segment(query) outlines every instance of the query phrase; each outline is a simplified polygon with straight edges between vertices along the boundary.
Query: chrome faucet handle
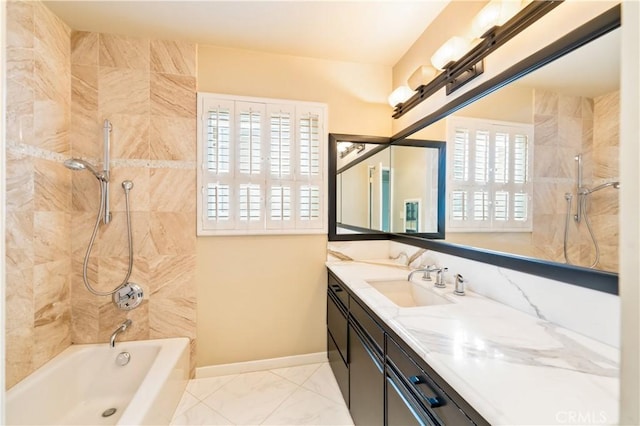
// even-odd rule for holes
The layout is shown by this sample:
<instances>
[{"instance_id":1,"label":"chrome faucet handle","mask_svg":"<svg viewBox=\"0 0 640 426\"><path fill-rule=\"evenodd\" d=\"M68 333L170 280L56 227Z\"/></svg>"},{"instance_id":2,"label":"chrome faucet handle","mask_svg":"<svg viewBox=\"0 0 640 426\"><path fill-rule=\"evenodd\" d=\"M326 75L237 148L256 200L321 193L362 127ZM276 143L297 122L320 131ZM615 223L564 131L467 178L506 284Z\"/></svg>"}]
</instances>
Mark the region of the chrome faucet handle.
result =
<instances>
[{"instance_id":1,"label":"chrome faucet handle","mask_svg":"<svg viewBox=\"0 0 640 426\"><path fill-rule=\"evenodd\" d=\"M423 270L422 268L423 273L422 280L425 281L432 281L431 274L431 272L437 272L438 268L434 265L427 265Z\"/></svg>"},{"instance_id":2,"label":"chrome faucet handle","mask_svg":"<svg viewBox=\"0 0 640 426\"><path fill-rule=\"evenodd\" d=\"M446 286L444 282L444 273L448 271L448 267L444 267L437 269L437 273L436 282L433 287L441 288L445 288Z\"/></svg>"},{"instance_id":3,"label":"chrome faucet handle","mask_svg":"<svg viewBox=\"0 0 640 426\"><path fill-rule=\"evenodd\" d=\"M464 286L465 280L464 280L462 275L460 274L456 274L455 277L455 288L453 293L456 295L460 296L464 296L465 294Z\"/></svg>"}]
</instances>

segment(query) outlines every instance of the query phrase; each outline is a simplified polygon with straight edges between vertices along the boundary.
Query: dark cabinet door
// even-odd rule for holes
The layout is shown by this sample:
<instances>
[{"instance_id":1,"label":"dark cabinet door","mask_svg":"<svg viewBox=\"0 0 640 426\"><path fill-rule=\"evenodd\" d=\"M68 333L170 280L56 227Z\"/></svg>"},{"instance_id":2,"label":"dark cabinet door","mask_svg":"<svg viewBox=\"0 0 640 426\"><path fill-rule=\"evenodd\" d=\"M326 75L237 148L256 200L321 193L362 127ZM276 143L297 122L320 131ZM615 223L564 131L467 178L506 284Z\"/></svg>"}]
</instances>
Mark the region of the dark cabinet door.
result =
<instances>
[{"instance_id":1,"label":"dark cabinet door","mask_svg":"<svg viewBox=\"0 0 640 426\"><path fill-rule=\"evenodd\" d=\"M347 317L341 302L338 301L334 292L329 289L327 296L327 349L329 362L344 399L348 406L349 403L349 385L348 362L348 328Z\"/></svg>"},{"instance_id":2,"label":"dark cabinet door","mask_svg":"<svg viewBox=\"0 0 640 426\"><path fill-rule=\"evenodd\" d=\"M350 408L350 412L355 425L372 426L384 424L384 376L382 364L374 352L363 333L351 324L349 324L349 342Z\"/></svg>"},{"instance_id":3,"label":"dark cabinet door","mask_svg":"<svg viewBox=\"0 0 640 426\"><path fill-rule=\"evenodd\" d=\"M343 359L330 333L327 333L327 347L329 363L347 406L349 405L349 373L347 364Z\"/></svg>"},{"instance_id":4,"label":"dark cabinet door","mask_svg":"<svg viewBox=\"0 0 640 426\"><path fill-rule=\"evenodd\" d=\"M386 425L391 426L429 426L437 424L426 415L425 411L405 387L402 382L392 371L388 369L386 380Z\"/></svg>"},{"instance_id":5,"label":"dark cabinet door","mask_svg":"<svg viewBox=\"0 0 640 426\"><path fill-rule=\"evenodd\" d=\"M328 292L327 301L327 327L345 363L348 361L347 354L348 337L347 320L346 314L342 310L337 302L331 292Z\"/></svg>"}]
</instances>

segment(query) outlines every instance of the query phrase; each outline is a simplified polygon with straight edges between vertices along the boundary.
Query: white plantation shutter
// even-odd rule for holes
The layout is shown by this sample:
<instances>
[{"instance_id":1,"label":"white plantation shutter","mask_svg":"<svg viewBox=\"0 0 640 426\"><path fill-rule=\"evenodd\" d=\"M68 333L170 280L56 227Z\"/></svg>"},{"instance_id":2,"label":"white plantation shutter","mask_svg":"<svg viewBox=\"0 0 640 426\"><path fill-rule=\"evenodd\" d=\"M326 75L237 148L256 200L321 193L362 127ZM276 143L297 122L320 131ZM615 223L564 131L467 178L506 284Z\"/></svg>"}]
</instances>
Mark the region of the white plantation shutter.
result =
<instances>
[{"instance_id":1,"label":"white plantation shutter","mask_svg":"<svg viewBox=\"0 0 640 426\"><path fill-rule=\"evenodd\" d=\"M270 137L269 148L269 187L267 195L267 229L278 229L287 230L295 229L295 177L294 172L297 158L295 154L296 140L296 117L294 105L267 105L269 120Z\"/></svg>"},{"instance_id":2,"label":"white plantation shutter","mask_svg":"<svg viewBox=\"0 0 640 426\"><path fill-rule=\"evenodd\" d=\"M319 104L236 97L198 93L198 111L200 119L198 125L199 163L198 184L201 190L198 196L199 215L198 222L198 235L280 233L326 233L326 210L325 205L326 179L324 168L327 144L324 122L327 108Z\"/></svg>"},{"instance_id":3,"label":"white plantation shutter","mask_svg":"<svg viewBox=\"0 0 640 426\"><path fill-rule=\"evenodd\" d=\"M231 189L230 185L218 183L208 183L206 187L206 219L216 224L218 228L229 229L233 227L234 223L231 211Z\"/></svg>"},{"instance_id":4,"label":"white plantation shutter","mask_svg":"<svg viewBox=\"0 0 640 426\"><path fill-rule=\"evenodd\" d=\"M322 110L316 107L297 106L296 113L298 126L297 135L298 145L297 149L298 163L297 178L298 184L296 194L296 206L298 213L296 219L296 227L301 229L308 228L316 228L322 225L324 219L323 214L324 210L324 197L321 191L324 167L321 143L322 128L321 124Z\"/></svg>"},{"instance_id":5,"label":"white plantation shutter","mask_svg":"<svg viewBox=\"0 0 640 426\"><path fill-rule=\"evenodd\" d=\"M238 150L238 173L245 176L258 177L263 174L263 145L266 139L263 134L265 127L263 122L265 115L265 107L263 104L242 102L237 102L236 109L238 132L237 148Z\"/></svg>"},{"instance_id":6,"label":"white plantation shutter","mask_svg":"<svg viewBox=\"0 0 640 426\"><path fill-rule=\"evenodd\" d=\"M448 177L448 203L447 228L452 231L531 231L531 207L532 189L529 173L531 159L533 126L526 124L497 122L457 117L453 117L448 120L448 139L452 149L448 150L448 163L452 172Z\"/></svg>"}]
</instances>

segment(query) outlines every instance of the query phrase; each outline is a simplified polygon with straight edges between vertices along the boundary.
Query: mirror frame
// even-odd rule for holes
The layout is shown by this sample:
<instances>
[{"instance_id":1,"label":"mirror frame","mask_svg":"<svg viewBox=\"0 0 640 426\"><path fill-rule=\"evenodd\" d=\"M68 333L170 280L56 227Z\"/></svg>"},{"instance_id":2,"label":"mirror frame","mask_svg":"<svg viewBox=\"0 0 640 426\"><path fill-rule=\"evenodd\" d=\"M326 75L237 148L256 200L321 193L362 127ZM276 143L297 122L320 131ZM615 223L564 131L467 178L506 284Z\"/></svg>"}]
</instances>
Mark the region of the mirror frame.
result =
<instances>
[{"instance_id":1,"label":"mirror frame","mask_svg":"<svg viewBox=\"0 0 640 426\"><path fill-rule=\"evenodd\" d=\"M567 283L578 286L615 295L619 295L618 274L506 253L400 234L384 233L352 235L350 234L336 235L336 193L335 189L336 181L335 164L337 151L335 142L330 139L329 155L329 241L380 239L388 239L407 244L522 272ZM390 144L408 137L416 132L529 73L614 30L621 26L621 6L617 5L608 11L589 21L549 45L510 67L501 73L472 89L389 138ZM333 160L333 172L330 166Z\"/></svg>"},{"instance_id":2,"label":"mirror frame","mask_svg":"<svg viewBox=\"0 0 640 426\"><path fill-rule=\"evenodd\" d=\"M387 148L392 149L393 146L400 146L426 148L433 148L438 150L438 168L437 187L438 193L437 206L436 232L423 232L407 234L418 238L435 239L445 239L446 175L446 142L420 139L404 139L391 141L391 138L343 134L329 134L330 146L336 147L336 152L332 155L330 147L329 174L330 178L329 184L334 193L330 191L329 210L329 227L330 241L332 235L337 240L350 240L336 237L346 235L337 233L337 226L369 235L389 234L383 231L341 223L337 221L337 175L343 172ZM337 144L341 141L348 141L356 143L367 143L380 145L359 156L347 165L337 169ZM390 160L393 161L392 152L390 152ZM330 206L333 200L334 206ZM348 236L358 234L347 234Z\"/></svg>"}]
</instances>

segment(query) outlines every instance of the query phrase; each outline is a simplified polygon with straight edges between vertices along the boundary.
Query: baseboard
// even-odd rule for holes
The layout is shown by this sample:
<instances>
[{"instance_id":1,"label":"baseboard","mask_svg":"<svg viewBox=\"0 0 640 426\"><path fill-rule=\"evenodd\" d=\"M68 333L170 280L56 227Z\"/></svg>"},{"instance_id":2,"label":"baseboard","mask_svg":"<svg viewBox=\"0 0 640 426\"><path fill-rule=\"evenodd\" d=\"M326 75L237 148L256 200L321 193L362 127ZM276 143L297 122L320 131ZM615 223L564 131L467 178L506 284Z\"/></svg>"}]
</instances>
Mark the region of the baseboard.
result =
<instances>
[{"instance_id":1,"label":"baseboard","mask_svg":"<svg viewBox=\"0 0 640 426\"><path fill-rule=\"evenodd\" d=\"M227 364L215 365L200 367L196 368L195 378L203 378L259 371L281 368L293 367L308 364L327 362L327 352L314 353L292 356L235 363Z\"/></svg>"}]
</instances>

